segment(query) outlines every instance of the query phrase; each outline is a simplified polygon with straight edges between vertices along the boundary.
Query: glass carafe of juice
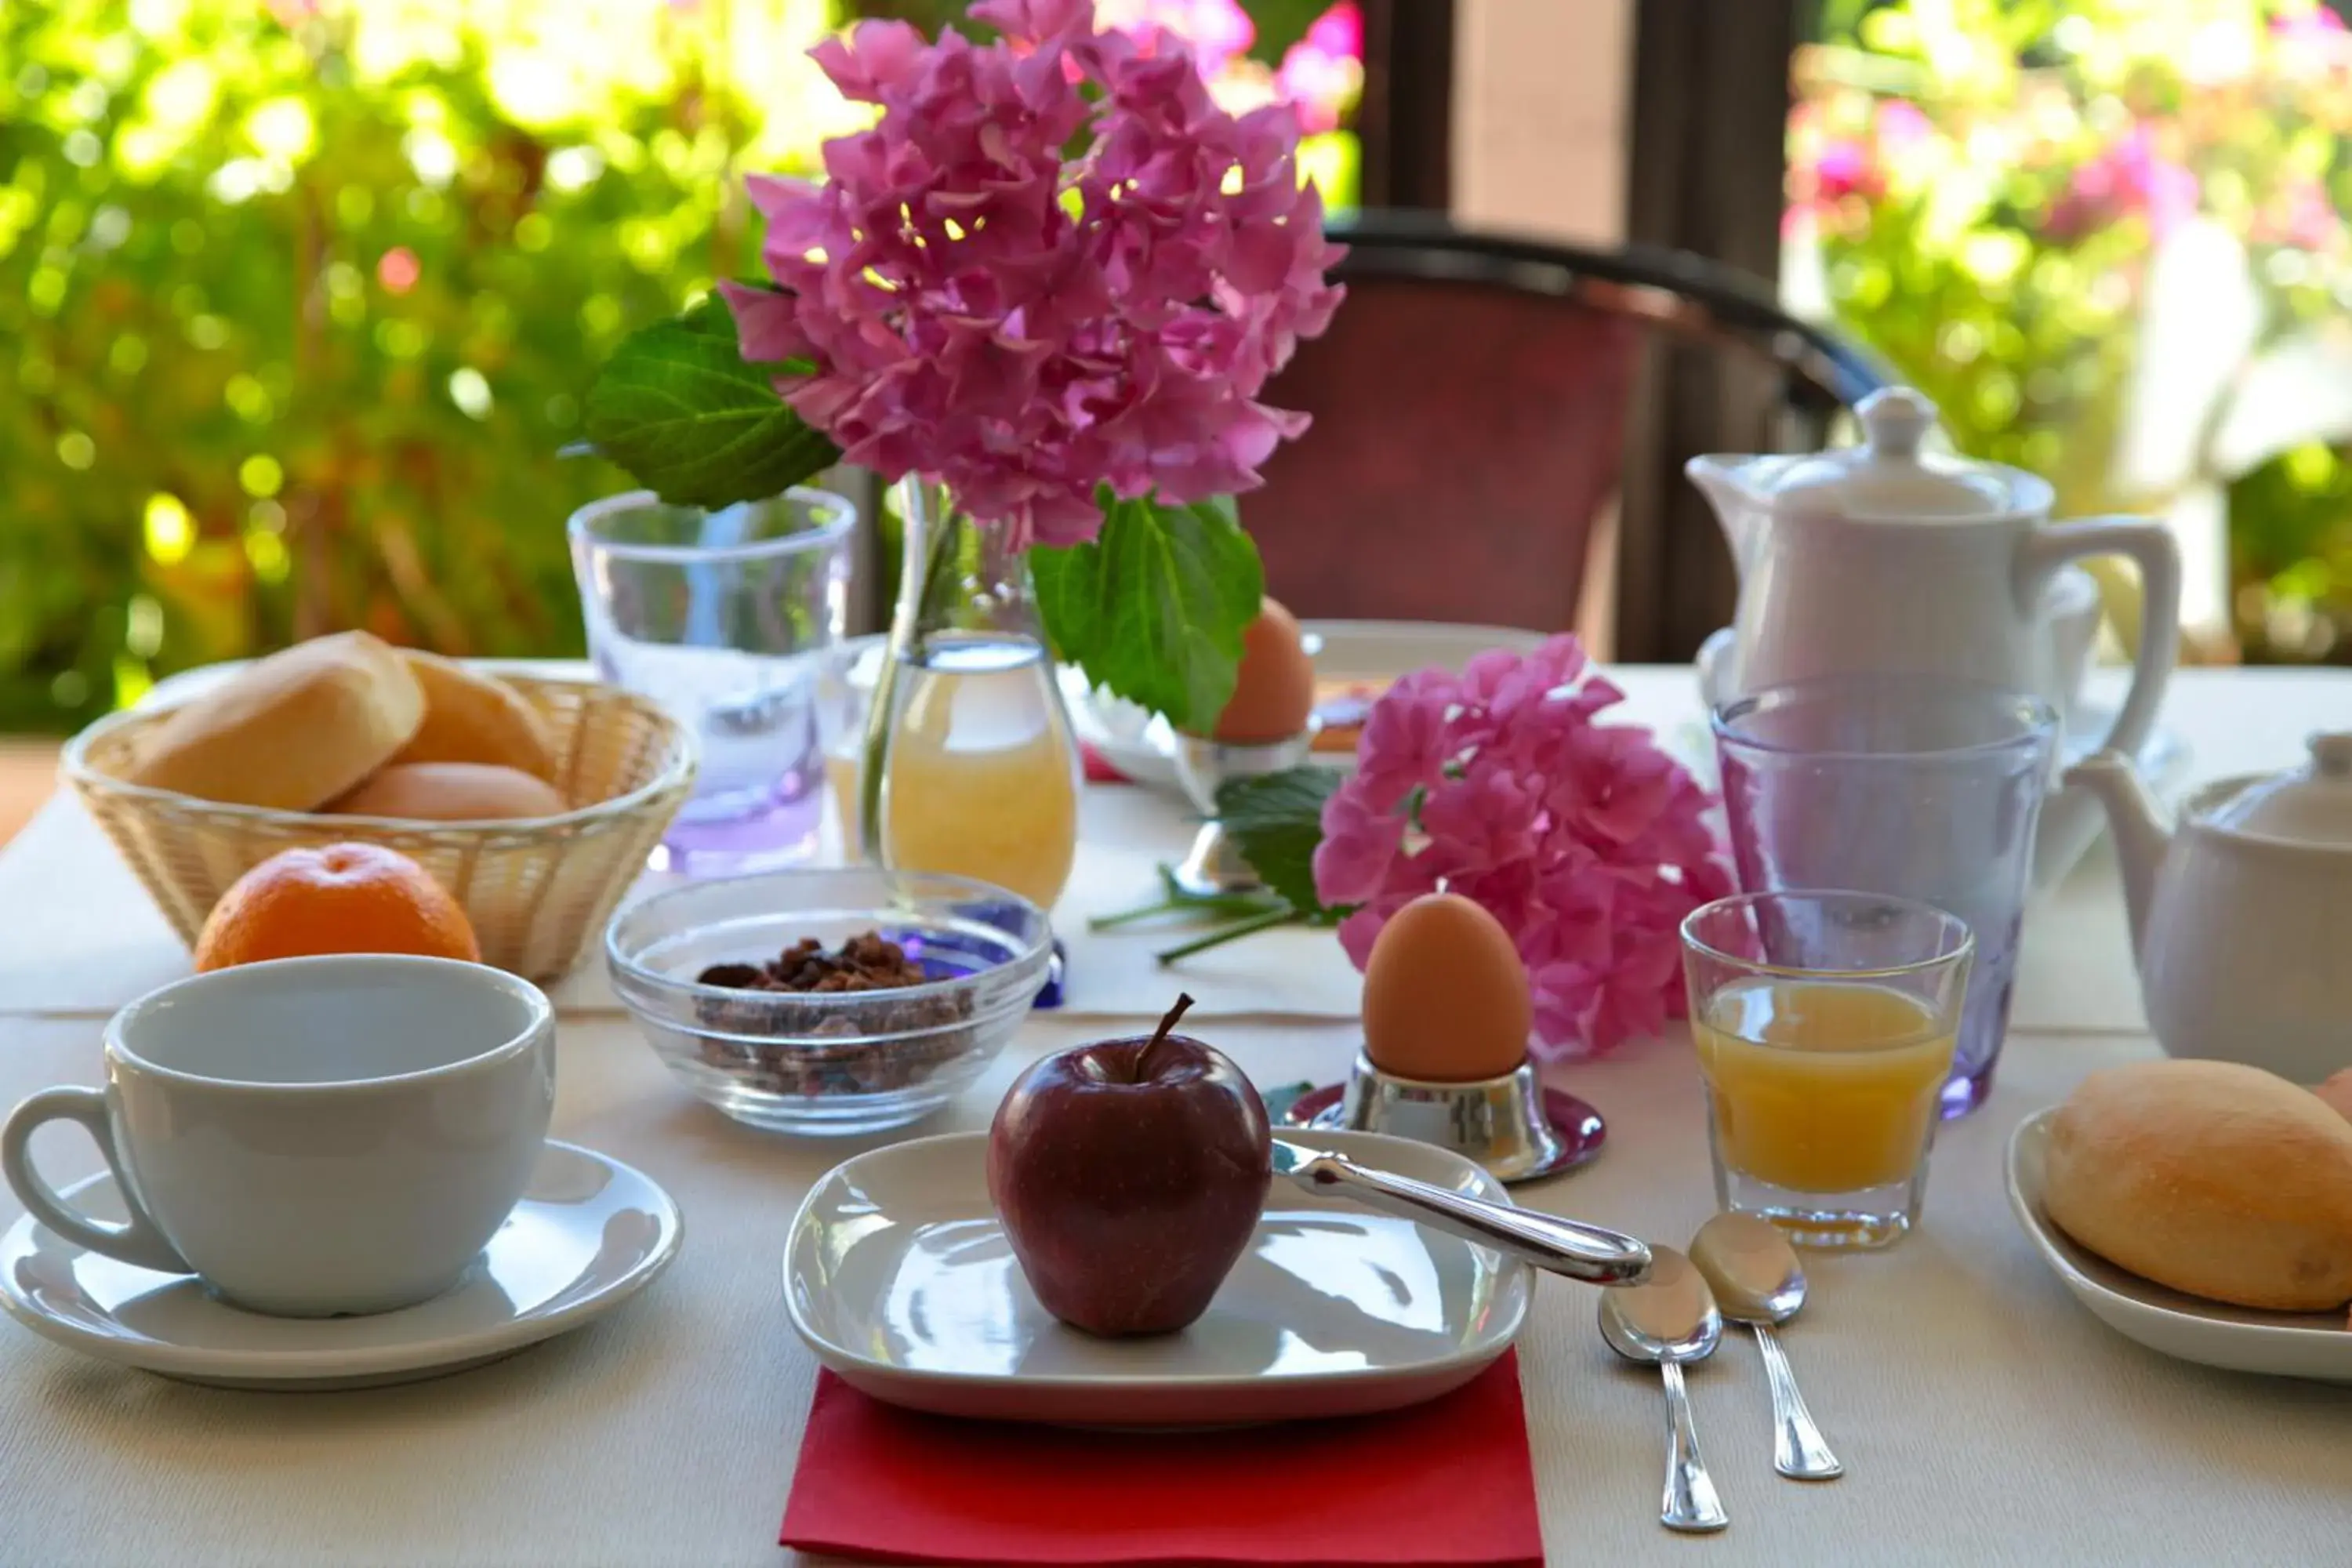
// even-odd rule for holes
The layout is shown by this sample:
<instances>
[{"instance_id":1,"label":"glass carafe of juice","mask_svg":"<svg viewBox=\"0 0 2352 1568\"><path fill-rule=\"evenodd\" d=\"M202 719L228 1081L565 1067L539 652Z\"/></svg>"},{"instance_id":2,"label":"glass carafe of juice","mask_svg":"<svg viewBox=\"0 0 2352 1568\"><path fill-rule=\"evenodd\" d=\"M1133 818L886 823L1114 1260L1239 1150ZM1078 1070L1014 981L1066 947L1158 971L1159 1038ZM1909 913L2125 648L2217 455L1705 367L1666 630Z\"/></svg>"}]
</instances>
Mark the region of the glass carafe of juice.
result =
<instances>
[{"instance_id":1,"label":"glass carafe of juice","mask_svg":"<svg viewBox=\"0 0 2352 1568\"><path fill-rule=\"evenodd\" d=\"M867 858L892 868L958 874L995 883L1049 909L1059 896L1075 859L1081 769L1078 752L1037 615L1024 556L1003 549L996 531L973 523L940 489L909 479L899 489L906 532L902 576L890 647L872 707L860 792L860 829Z\"/></svg>"}]
</instances>

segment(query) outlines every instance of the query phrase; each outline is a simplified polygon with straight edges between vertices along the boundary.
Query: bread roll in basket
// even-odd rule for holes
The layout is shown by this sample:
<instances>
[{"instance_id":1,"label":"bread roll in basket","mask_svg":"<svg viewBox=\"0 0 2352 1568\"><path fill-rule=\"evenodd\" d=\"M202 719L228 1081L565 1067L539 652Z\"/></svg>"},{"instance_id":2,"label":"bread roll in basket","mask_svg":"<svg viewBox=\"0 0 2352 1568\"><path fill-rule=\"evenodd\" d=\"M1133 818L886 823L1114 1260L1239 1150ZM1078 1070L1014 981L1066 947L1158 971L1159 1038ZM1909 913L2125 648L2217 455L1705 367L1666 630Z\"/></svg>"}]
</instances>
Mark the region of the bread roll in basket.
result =
<instances>
[{"instance_id":1,"label":"bread roll in basket","mask_svg":"<svg viewBox=\"0 0 2352 1568\"><path fill-rule=\"evenodd\" d=\"M591 946L689 793L697 762L693 737L650 700L590 680L551 679L499 672L544 719L556 757L551 783L575 808L553 816L493 823L434 825L226 804L131 783L125 778L143 738L168 717L171 708L136 708L102 719L68 742L60 771L184 941L192 944L212 906L244 871L285 848L352 840L385 845L416 859L457 896L473 924L486 962L535 980L551 980L568 971Z\"/></svg>"}]
</instances>

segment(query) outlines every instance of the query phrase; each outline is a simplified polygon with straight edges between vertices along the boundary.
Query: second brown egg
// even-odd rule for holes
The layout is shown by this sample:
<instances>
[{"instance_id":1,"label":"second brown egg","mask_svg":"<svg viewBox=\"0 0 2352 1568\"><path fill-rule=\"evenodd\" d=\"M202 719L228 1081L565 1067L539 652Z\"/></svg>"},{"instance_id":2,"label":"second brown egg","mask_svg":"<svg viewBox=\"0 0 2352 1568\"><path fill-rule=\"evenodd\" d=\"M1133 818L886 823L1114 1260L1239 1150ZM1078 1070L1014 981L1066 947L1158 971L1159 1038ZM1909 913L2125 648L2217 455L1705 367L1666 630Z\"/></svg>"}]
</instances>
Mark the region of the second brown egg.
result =
<instances>
[{"instance_id":1,"label":"second brown egg","mask_svg":"<svg viewBox=\"0 0 2352 1568\"><path fill-rule=\"evenodd\" d=\"M1502 1077L1522 1065L1532 1026L1532 1000L1527 971L1507 931L1488 910L1462 895L1433 892L1405 905L1381 929L1365 967L1363 998L1364 1050L1375 1067L1394 1076L1427 1081L1461 1082Z\"/></svg>"}]
</instances>

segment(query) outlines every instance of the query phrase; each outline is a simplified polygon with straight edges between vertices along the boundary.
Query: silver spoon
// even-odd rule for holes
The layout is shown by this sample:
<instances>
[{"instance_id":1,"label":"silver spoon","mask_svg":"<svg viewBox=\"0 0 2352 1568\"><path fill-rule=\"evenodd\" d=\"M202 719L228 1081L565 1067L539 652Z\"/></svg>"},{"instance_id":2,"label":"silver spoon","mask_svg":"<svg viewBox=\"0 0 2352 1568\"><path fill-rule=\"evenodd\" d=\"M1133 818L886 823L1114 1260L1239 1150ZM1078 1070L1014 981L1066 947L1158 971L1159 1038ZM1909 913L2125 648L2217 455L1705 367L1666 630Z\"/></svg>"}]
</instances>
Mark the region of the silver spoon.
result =
<instances>
[{"instance_id":1,"label":"silver spoon","mask_svg":"<svg viewBox=\"0 0 2352 1568\"><path fill-rule=\"evenodd\" d=\"M1775 1418L1775 1468L1781 1476L1804 1480L1828 1480L1841 1476L1844 1469L1811 1418L1772 1326L1790 1320L1803 1304L1807 1286L1796 1251L1777 1227L1753 1214L1718 1213L1703 1226L1691 1244L1690 1258L1711 1288L1725 1318L1751 1326L1766 1369Z\"/></svg>"},{"instance_id":2,"label":"silver spoon","mask_svg":"<svg viewBox=\"0 0 2352 1568\"><path fill-rule=\"evenodd\" d=\"M1599 1305L1600 1328L1611 1349L1631 1361L1657 1363L1662 1370L1668 1416L1669 1457L1660 1521L1672 1531L1705 1532L1725 1529L1729 1521L1705 1467L1681 1370L1682 1363L1700 1361L1713 1353L1719 1342L1722 1321L1706 1282L1685 1256L1669 1247L1652 1246L1652 1265L1645 1282L1604 1290Z\"/></svg>"}]
</instances>

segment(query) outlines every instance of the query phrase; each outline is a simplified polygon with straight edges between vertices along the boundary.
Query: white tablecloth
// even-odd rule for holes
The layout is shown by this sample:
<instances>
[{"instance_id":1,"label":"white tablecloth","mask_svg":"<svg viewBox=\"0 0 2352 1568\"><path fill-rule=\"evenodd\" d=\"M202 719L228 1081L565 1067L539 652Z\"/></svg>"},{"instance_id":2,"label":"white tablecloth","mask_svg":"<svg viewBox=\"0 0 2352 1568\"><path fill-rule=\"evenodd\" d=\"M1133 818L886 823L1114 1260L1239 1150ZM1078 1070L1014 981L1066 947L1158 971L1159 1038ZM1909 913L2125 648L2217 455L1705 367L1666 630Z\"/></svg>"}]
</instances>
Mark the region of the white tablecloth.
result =
<instances>
[{"instance_id":1,"label":"white tablecloth","mask_svg":"<svg viewBox=\"0 0 2352 1568\"><path fill-rule=\"evenodd\" d=\"M1546 1281L1521 1349L1547 1545L1555 1562L1652 1561L1674 1551L1731 1563L2336 1563L2352 1552L2352 1390L2223 1374L2164 1360L2107 1331L2068 1299L2017 1231L2000 1194L2000 1152L2011 1127L2098 1065L2145 1055L2110 869L2094 862L2032 912L2012 1037L1993 1099L1940 1140L1923 1231L1886 1255L1814 1261L1817 1298L1786 1338L1814 1408L1851 1470L1838 1484L1803 1489L1771 1476L1766 1394L1752 1346L1736 1340L1691 1379L1699 1422L1735 1525L1706 1543L1675 1542L1654 1522L1664 1448L1655 1376L1612 1362L1593 1329L1591 1292ZM556 1133L638 1164L677 1195L688 1219L680 1259L650 1292L593 1327L482 1370L403 1389L331 1394L236 1394L192 1388L84 1359L0 1324L0 1562L33 1563L769 1563L815 1368L784 1323L777 1267L788 1217L815 1175L855 1147L793 1142L738 1127L692 1100L586 987L565 994ZM0 904L10 937L1 965L0 1104L52 1082L95 1082L103 1011L185 961L74 811L55 806L0 862ZM1555 1074L1610 1118L1612 1146L1591 1168L1519 1194L1524 1202L1680 1243L1711 1208L1696 1076L1679 1037ZM1202 1028L1265 1084L1336 1078L1355 1047L1346 969L1323 937L1287 932L1235 945L1219 984L1188 968L1181 982L1226 1014ZM2352 679L2207 674L2184 678L2172 711L2205 776L2290 762L2307 729L2352 722ZM1183 826L1132 793L1101 790L1088 803L1089 850L1077 908L1110 907L1118 858L1143 871L1183 839ZM1079 941L1080 999L1094 1011L1159 1012L1171 981L1120 947ZM925 1131L977 1130L1024 1061L1101 1030L1100 1018L1039 1016L982 1083ZM1673 721L1685 672L1628 671L1637 706ZM58 1180L96 1167L77 1134L47 1130L39 1152Z\"/></svg>"},{"instance_id":2,"label":"white tablecloth","mask_svg":"<svg viewBox=\"0 0 2352 1568\"><path fill-rule=\"evenodd\" d=\"M1282 927L1160 969L1153 955L1192 931L1163 925L1089 933L1088 917L1131 907L1157 896L1156 866L1181 858L1195 827L1186 807L1150 790L1107 784L1086 792L1079 859L1055 920L1071 950L1067 1016L1157 1016L1178 984L1197 998L1196 1016L1343 1019L1356 1015L1360 980L1327 933ZM103 1015L186 970L186 953L89 819L68 795L51 801L0 858L1 908L14 911L12 946L0 959L0 1014ZM2112 852L2104 837L2073 876L2035 900L2022 952L2012 1017L2020 1028L2131 1030L2143 1027ZM2164 721L2188 743L2193 781L2293 764L2304 755L2304 738L2315 730L2352 728L2352 678L2321 672L2187 671L2175 679ZM1628 696L1612 718L1652 726L1674 749L1703 744L1695 729L1704 715L1688 669L1637 666L1613 671ZM552 992L566 1013L620 1012L593 955Z\"/></svg>"}]
</instances>

